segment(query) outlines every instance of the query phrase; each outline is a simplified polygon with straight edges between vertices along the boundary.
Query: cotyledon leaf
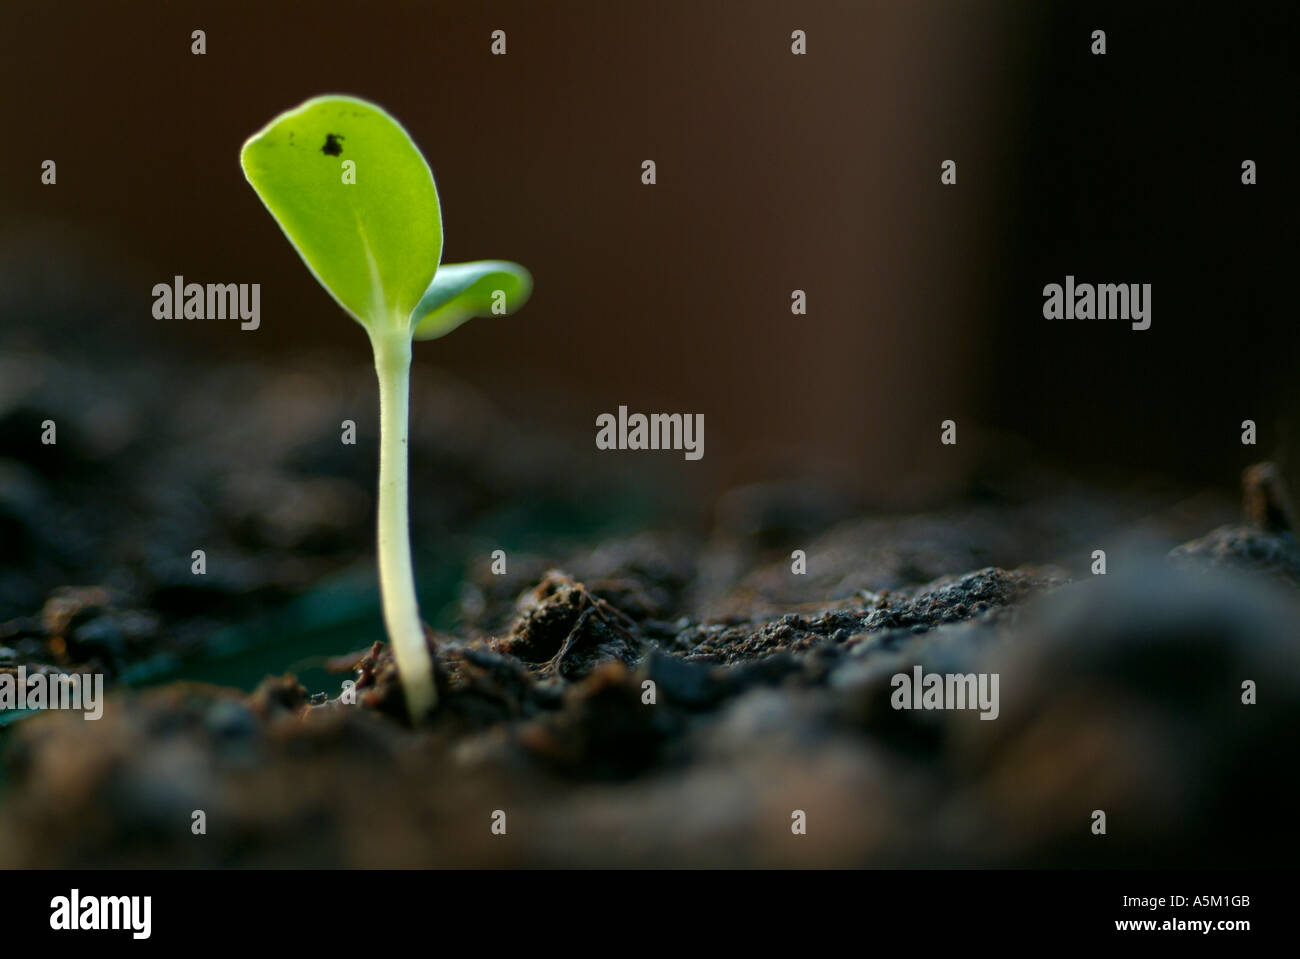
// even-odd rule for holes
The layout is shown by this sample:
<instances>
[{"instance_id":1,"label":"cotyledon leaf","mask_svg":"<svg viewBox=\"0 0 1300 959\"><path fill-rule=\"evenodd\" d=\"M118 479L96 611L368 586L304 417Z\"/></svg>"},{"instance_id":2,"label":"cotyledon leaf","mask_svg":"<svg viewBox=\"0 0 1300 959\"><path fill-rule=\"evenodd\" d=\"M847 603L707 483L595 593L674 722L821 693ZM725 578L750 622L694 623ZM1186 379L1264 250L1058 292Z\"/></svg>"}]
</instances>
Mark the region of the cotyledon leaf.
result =
<instances>
[{"instance_id":1,"label":"cotyledon leaf","mask_svg":"<svg viewBox=\"0 0 1300 959\"><path fill-rule=\"evenodd\" d=\"M380 107L349 96L316 97L276 117L242 146L241 164L248 180L317 279L348 312L372 329L388 323L404 329L414 308L429 287L442 255L442 231L439 200L428 163L402 126Z\"/></svg>"},{"instance_id":2,"label":"cotyledon leaf","mask_svg":"<svg viewBox=\"0 0 1300 959\"><path fill-rule=\"evenodd\" d=\"M512 313L524 305L532 289L532 277L524 267L510 261L486 260L441 266L412 314L415 340L428 340L444 335L471 318L498 313Z\"/></svg>"}]
</instances>

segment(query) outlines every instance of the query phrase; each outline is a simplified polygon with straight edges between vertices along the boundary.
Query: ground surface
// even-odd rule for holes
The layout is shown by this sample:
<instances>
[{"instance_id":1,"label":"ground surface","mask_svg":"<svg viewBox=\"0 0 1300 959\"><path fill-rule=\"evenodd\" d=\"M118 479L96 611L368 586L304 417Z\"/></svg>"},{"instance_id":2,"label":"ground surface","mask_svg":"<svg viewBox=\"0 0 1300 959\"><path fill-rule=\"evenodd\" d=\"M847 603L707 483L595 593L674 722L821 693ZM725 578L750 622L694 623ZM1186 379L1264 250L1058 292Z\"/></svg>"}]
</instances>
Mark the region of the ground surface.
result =
<instances>
[{"instance_id":1,"label":"ground surface","mask_svg":"<svg viewBox=\"0 0 1300 959\"><path fill-rule=\"evenodd\" d=\"M1294 731L1300 718L1300 555L1276 474L1252 474L1244 509L1215 497L1095 488L1021 469L977 478L942 506L910 511L872 509L791 484L737 490L701 519L626 481L572 468L559 446L511 427L469 392L451 385L418 388L413 453L414 536L441 697L436 713L412 729L378 624L373 578L373 437L341 445L341 421L374 422L368 377L306 358L294 370L154 368L102 382L96 363L8 352L0 397L0 671L103 671L112 690L101 721L70 713L1 719L0 865L1108 865L1274 863L1293 856ZM989 672L1001 677L998 719L982 722L977 712L893 710L890 677L918 666L939 673ZM507 574L489 572L490 549L507 545ZM57 420L57 446L39 444L40 424ZM1107 575L1092 575L1092 550L1107 548ZM208 573L192 575L192 549L206 550ZM357 704L338 701L346 678L356 681ZM1257 705L1242 704L1244 681L1258 683ZM805 550L807 573L792 573L792 550ZM1091 833L1094 810L1106 812L1106 836ZM206 835L192 833L194 811L206 814ZM807 819L805 836L790 829L797 810Z\"/></svg>"}]
</instances>

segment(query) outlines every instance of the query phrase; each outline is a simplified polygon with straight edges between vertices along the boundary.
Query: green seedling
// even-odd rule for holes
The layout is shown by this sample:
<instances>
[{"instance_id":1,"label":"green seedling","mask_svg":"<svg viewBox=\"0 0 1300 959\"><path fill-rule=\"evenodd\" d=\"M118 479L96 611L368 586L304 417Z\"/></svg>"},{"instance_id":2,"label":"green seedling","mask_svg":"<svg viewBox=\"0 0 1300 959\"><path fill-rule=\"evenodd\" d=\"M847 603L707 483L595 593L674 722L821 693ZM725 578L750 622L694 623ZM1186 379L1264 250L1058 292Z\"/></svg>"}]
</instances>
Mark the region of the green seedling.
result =
<instances>
[{"instance_id":1,"label":"green seedling","mask_svg":"<svg viewBox=\"0 0 1300 959\"><path fill-rule=\"evenodd\" d=\"M378 490L378 566L384 619L413 721L427 713L437 701L432 664L418 611L408 525L408 409L412 341L441 337L472 317L512 312L522 306L531 291L531 276L522 266L502 260L440 265L443 241L439 199L429 165L404 128L380 107L349 96L327 96L312 99L278 116L244 143L240 161L247 179L322 287L366 330L373 351L380 397L380 452Z\"/></svg>"}]
</instances>

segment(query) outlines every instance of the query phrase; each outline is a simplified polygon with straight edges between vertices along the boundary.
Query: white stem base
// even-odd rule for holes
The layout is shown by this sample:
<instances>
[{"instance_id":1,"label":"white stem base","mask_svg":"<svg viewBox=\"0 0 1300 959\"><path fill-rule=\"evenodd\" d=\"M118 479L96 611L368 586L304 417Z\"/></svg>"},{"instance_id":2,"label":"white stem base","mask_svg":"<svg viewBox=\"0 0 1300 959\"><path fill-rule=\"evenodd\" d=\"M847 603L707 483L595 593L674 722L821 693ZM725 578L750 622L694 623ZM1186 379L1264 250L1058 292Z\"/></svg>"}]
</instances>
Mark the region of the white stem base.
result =
<instances>
[{"instance_id":1,"label":"white stem base","mask_svg":"<svg viewBox=\"0 0 1300 959\"><path fill-rule=\"evenodd\" d=\"M408 512L408 424L411 341L408 333L372 335L380 399L380 454L378 492L378 561L383 614L412 722L420 720L436 703L433 667L418 610L411 553Z\"/></svg>"}]
</instances>

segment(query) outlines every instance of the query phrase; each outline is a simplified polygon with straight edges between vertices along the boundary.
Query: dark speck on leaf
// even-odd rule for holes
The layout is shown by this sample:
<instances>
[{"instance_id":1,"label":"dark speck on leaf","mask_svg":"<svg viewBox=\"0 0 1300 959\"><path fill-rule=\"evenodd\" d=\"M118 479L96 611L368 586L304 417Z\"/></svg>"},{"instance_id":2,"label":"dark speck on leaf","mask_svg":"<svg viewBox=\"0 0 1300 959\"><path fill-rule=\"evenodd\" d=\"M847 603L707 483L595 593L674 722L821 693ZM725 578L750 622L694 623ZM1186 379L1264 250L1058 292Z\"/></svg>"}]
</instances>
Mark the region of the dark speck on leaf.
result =
<instances>
[{"instance_id":1,"label":"dark speck on leaf","mask_svg":"<svg viewBox=\"0 0 1300 959\"><path fill-rule=\"evenodd\" d=\"M342 147L341 140L346 138L342 136L328 132L324 146L321 148L323 153L330 156L339 156L342 151Z\"/></svg>"}]
</instances>

